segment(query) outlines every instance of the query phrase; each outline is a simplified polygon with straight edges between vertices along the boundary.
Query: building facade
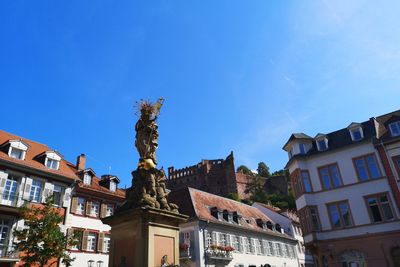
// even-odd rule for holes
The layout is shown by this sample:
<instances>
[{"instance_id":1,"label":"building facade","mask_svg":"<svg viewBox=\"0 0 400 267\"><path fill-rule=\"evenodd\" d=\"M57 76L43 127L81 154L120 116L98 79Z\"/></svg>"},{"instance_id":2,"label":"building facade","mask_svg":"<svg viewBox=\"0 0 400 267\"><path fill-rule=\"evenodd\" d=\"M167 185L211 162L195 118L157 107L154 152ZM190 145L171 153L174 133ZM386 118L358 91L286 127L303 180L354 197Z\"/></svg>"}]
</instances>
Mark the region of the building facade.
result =
<instances>
[{"instance_id":1,"label":"building facade","mask_svg":"<svg viewBox=\"0 0 400 267\"><path fill-rule=\"evenodd\" d=\"M268 217L257 209L248 205L192 188L171 191L170 200L180 206L180 212L190 216L189 221L179 226L181 238L180 243L180 266L217 267L225 266L234 267L284 266L288 267L299 266L296 249L297 240L285 234L282 228Z\"/></svg>"},{"instance_id":2,"label":"building facade","mask_svg":"<svg viewBox=\"0 0 400 267\"><path fill-rule=\"evenodd\" d=\"M297 249L297 255L300 267L314 267L314 257L311 252L305 248L299 219L296 213L288 210L284 211L276 207L262 203L255 202L252 206L258 209L270 218L275 222L281 226L285 233L297 240L296 251Z\"/></svg>"},{"instance_id":3,"label":"building facade","mask_svg":"<svg viewBox=\"0 0 400 267\"><path fill-rule=\"evenodd\" d=\"M74 230L82 232L79 246L67 248L75 259L72 266L87 266L93 261L93 266L104 267L108 266L108 251L110 242L109 233L110 227L101 222L101 218L112 215L115 208L123 202L125 197L125 191L118 188L119 179L112 175L105 175L98 178L92 169L85 167L85 155L79 155L76 164L69 162L57 151L51 149L47 146L0 130L0 267L19 266L24 265L20 258L20 254L15 248L13 244L17 241L13 234L14 229L20 229L24 228L24 222L18 216L18 208L26 203L36 207L42 205L48 196L53 196L55 205L65 217L60 227L65 234L72 234ZM58 261L51 262L51 266L63 266Z\"/></svg>"},{"instance_id":4,"label":"building facade","mask_svg":"<svg viewBox=\"0 0 400 267\"><path fill-rule=\"evenodd\" d=\"M328 134L317 134L314 138L302 133L292 135L284 147L290 157L287 166L296 200L296 204L304 236L305 245L318 256L318 261L321 266L398 266L400 231L398 199L398 183L382 157L379 149L380 145L387 147L389 143L382 142L378 125L382 125L376 117L371 119L360 123L352 123L347 127Z\"/></svg>"},{"instance_id":5,"label":"building facade","mask_svg":"<svg viewBox=\"0 0 400 267\"><path fill-rule=\"evenodd\" d=\"M70 162L66 161L60 153L44 145L0 130L0 243L0 267L17 266L22 266L19 256L13 245L16 240L12 234L15 229L21 229L24 225L23 220L18 218L18 208L25 203L37 206L44 202L48 196L53 196L56 205L64 215L70 203L72 185L79 179L74 170L74 166ZM65 228L64 222L60 227Z\"/></svg>"},{"instance_id":6,"label":"building facade","mask_svg":"<svg viewBox=\"0 0 400 267\"><path fill-rule=\"evenodd\" d=\"M71 197L70 204L66 210L66 216L65 225L67 234L71 235L77 230L80 234L81 238L78 245L73 247L68 247L71 256L75 258L72 266L89 266L91 262L95 267L107 267L108 263L110 246L110 226L102 223L101 219L105 217L113 215L115 209L120 206L125 199L125 191L118 188L119 178L113 175L104 175L99 178L93 170L85 167L86 160L85 155L78 156L76 165L77 171L76 173L79 178L79 182L75 186Z\"/></svg>"}]
</instances>

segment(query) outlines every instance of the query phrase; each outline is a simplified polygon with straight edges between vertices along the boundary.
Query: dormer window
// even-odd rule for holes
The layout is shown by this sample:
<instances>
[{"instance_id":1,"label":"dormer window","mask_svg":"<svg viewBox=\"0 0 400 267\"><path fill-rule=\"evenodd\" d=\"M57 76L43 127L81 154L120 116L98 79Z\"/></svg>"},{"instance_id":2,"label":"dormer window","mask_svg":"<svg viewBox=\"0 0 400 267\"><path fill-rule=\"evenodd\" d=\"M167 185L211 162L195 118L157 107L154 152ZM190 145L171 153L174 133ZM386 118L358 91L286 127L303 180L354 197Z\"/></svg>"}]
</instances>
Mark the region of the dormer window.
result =
<instances>
[{"instance_id":1,"label":"dormer window","mask_svg":"<svg viewBox=\"0 0 400 267\"><path fill-rule=\"evenodd\" d=\"M91 182L92 178L90 174L86 172L85 174L84 172L83 180L84 184L89 185L91 185Z\"/></svg>"},{"instance_id":2,"label":"dormer window","mask_svg":"<svg viewBox=\"0 0 400 267\"><path fill-rule=\"evenodd\" d=\"M397 122L390 123L389 126L392 137L400 136L400 121L395 121Z\"/></svg>"},{"instance_id":3,"label":"dormer window","mask_svg":"<svg viewBox=\"0 0 400 267\"><path fill-rule=\"evenodd\" d=\"M347 128L349 130L352 141L358 141L362 139L363 139L363 130L360 123L356 123L352 122Z\"/></svg>"},{"instance_id":4,"label":"dormer window","mask_svg":"<svg viewBox=\"0 0 400 267\"><path fill-rule=\"evenodd\" d=\"M58 170L60 165L61 157L57 152L53 151L48 151L47 153L46 151L45 165L46 167L51 169Z\"/></svg>"},{"instance_id":5,"label":"dormer window","mask_svg":"<svg viewBox=\"0 0 400 267\"><path fill-rule=\"evenodd\" d=\"M52 159L47 159L46 163L46 167L50 168L51 169L58 169L59 163L60 162Z\"/></svg>"},{"instance_id":6,"label":"dormer window","mask_svg":"<svg viewBox=\"0 0 400 267\"><path fill-rule=\"evenodd\" d=\"M358 141L362 139L363 137L363 133L361 128L358 128L350 130L351 136L353 141Z\"/></svg>"},{"instance_id":7,"label":"dormer window","mask_svg":"<svg viewBox=\"0 0 400 267\"><path fill-rule=\"evenodd\" d=\"M12 147L10 149L10 157L17 159L19 159L23 160L24 158L24 152L23 150Z\"/></svg>"},{"instance_id":8,"label":"dormer window","mask_svg":"<svg viewBox=\"0 0 400 267\"><path fill-rule=\"evenodd\" d=\"M23 160L25 159L26 152L28 148L28 145L19 140L13 140L9 141L10 146L9 148L8 155L13 158Z\"/></svg>"},{"instance_id":9,"label":"dormer window","mask_svg":"<svg viewBox=\"0 0 400 267\"><path fill-rule=\"evenodd\" d=\"M320 151L324 151L328 149L328 141L325 135L319 134L318 134L315 139L316 141L317 147L319 152Z\"/></svg>"},{"instance_id":10,"label":"dormer window","mask_svg":"<svg viewBox=\"0 0 400 267\"><path fill-rule=\"evenodd\" d=\"M307 145L303 143L301 143L300 142L299 147L300 154L306 154L307 150Z\"/></svg>"},{"instance_id":11,"label":"dormer window","mask_svg":"<svg viewBox=\"0 0 400 267\"><path fill-rule=\"evenodd\" d=\"M115 192L117 187L116 183L114 181L110 181L110 190L111 192Z\"/></svg>"}]
</instances>

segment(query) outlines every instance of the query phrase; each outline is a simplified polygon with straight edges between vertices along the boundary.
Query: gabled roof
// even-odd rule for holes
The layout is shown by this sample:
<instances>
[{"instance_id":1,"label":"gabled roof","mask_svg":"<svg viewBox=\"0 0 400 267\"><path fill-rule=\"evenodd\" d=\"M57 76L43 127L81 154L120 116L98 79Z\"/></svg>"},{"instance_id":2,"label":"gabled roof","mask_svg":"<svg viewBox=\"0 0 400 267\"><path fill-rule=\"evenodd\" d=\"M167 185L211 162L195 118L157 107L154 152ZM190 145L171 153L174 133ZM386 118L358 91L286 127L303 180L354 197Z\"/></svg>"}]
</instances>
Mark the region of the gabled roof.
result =
<instances>
[{"instance_id":1,"label":"gabled roof","mask_svg":"<svg viewBox=\"0 0 400 267\"><path fill-rule=\"evenodd\" d=\"M91 185L84 184L83 182L78 183L77 187L88 190L95 192L104 193L117 197L122 199L121 200L125 198L125 190L119 188L114 192L105 187L101 185L100 184L101 179L96 176L93 176L91 181Z\"/></svg>"},{"instance_id":2,"label":"gabled roof","mask_svg":"<svg viewBox=\"0 0 400 267\"><path fill-rule=\"evenodd\" d=\"M0 144L5 144L12 140L20 140L28 146L24 160L15 159L8 156L6 148L0 149L0 161L16 166L20 168L29 168L40 171L48 173L49 175L53 174L65 177L71 179L75 180L79 179L76 173L76 169L75 165L63 159L61 160L60 165L58 170L49 169L45 166L43 162L37 159L37 156L47 152L51 150L48 146L25 138L20 137L10 133L0 130Z\"/></svg>"},{"instance_id":3,"label":"gabled roof","mask_svg":"<svg viewBox=\"0 0 400 267\"><path fill-rule=\"evenodd\" d=\"M229 212L236 212L242 216L241 223L242 224L234 226L249 230L263 232L279 236L286 237L286 235L266 229L266 230L258 226L256 220L261 219L264 223L269 221L274 224L275 224L270 218L258 209L249 205L226 198L196 189L188 187L183 189L171 192L169 198L170 201L177 204L180 208L180 212L188 216L193 220L201 220L223 225L232 225L234 224L224 221L220 221L212 215L211 210L216 208L221 211L227 210Z\"/></svg>"},{"instance_id":4,"label":"gabled roof","mask_svg":"<svg viewBox=\"0 0 400 267\"><path fill-rule=\"evenodd\" d=\"M303 133L293 133L283 147L283 149L286 149L287 146L291 141L296 140L308 140L312 141L313 139L313 138Z\"/></svg>"},{"instance_id":5,"label":"gabled roof","mask_svg":"<svg viewBox=\"0 0 400 267\"><path fill-rule=\"evenodd\" d=\"M376 117L375 120L377 125L376 125L378 129L378 135L377 137L381 140L385 142L386 141L396 140L400 138L400 137L392 137L391 134L390 130L388 125L393 122L400 121L400 110L398 110L387 114Z\"/></svg>"},{"instance_id":6,"label":"gabled roof","mask_svg":"<svg viewBox=\"0 0 400 267\"><path fill-rule=\"evenodd\" d=\"M358 127L361 127L361 123L352 122L352 123L347 126L347 127L345 128L350 129Z\"/></svg>"}]
</instances>

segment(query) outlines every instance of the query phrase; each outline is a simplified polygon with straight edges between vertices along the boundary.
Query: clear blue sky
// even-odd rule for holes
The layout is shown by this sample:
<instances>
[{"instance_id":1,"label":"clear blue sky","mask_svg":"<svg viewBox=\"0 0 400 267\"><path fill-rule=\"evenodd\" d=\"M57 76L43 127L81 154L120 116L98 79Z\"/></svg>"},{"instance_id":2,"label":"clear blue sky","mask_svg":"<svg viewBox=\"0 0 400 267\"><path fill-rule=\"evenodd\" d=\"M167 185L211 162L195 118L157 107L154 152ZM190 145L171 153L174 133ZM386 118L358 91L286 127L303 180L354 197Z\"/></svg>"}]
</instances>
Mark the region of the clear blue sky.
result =
<instances>
[{"instance_id":1,"label":"clear blue sky","mask_svg":"<svg viewBox=\"0 0 400 267\"><path fill-rule=\"evenodd\" d=\"M282 169L288 157L281 148L292 132L304 132L312 136L320 132L326 133L345 127L352 121L362 121L400 108L400 36L399 1L141 1L15 1L2 1L0 11L0 51L1 129L47 144L73 162L80 152L89 155L88 164L100 174L108 172L108 166L112 166L111 172L119 176L125 184L130 184L130 172L136 168L138 157L133 145L135 116L133 106L136 100L147 98L154 100L162 95L166 100L159 121L160 133L159 166L167 167L173 165L178 168L197 163L204 158L223 158L234 150L237 165L244 164L255 170L258 161L265 161L273 170Z\"/></svg>"}]
</instances>

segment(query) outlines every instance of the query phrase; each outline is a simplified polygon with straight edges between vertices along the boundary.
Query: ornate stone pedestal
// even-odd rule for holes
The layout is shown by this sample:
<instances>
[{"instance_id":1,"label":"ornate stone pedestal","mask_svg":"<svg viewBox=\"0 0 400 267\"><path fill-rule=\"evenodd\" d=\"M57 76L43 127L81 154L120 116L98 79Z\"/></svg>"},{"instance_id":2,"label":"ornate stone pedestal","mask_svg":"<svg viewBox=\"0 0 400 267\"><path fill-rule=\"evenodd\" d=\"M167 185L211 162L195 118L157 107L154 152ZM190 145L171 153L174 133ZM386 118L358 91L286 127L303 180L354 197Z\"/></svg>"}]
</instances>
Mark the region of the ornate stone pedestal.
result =
<instances>
[{"instance_id":1,"label":"ornate stone pedestal","mask_svg":"<svg viewBox=\"0 0 400 267\"><path fill-rule=\"evenodd\" d=\"M152 208L137 208L122 211L111 217L104 218L103 222L111 226L111 245L109 261L109 267L152 267L171 266L179 264L179 223L187 221L187 216L160 209ZM168 263L163 264L163 257Z\"/></svg>"}]
</instances>

